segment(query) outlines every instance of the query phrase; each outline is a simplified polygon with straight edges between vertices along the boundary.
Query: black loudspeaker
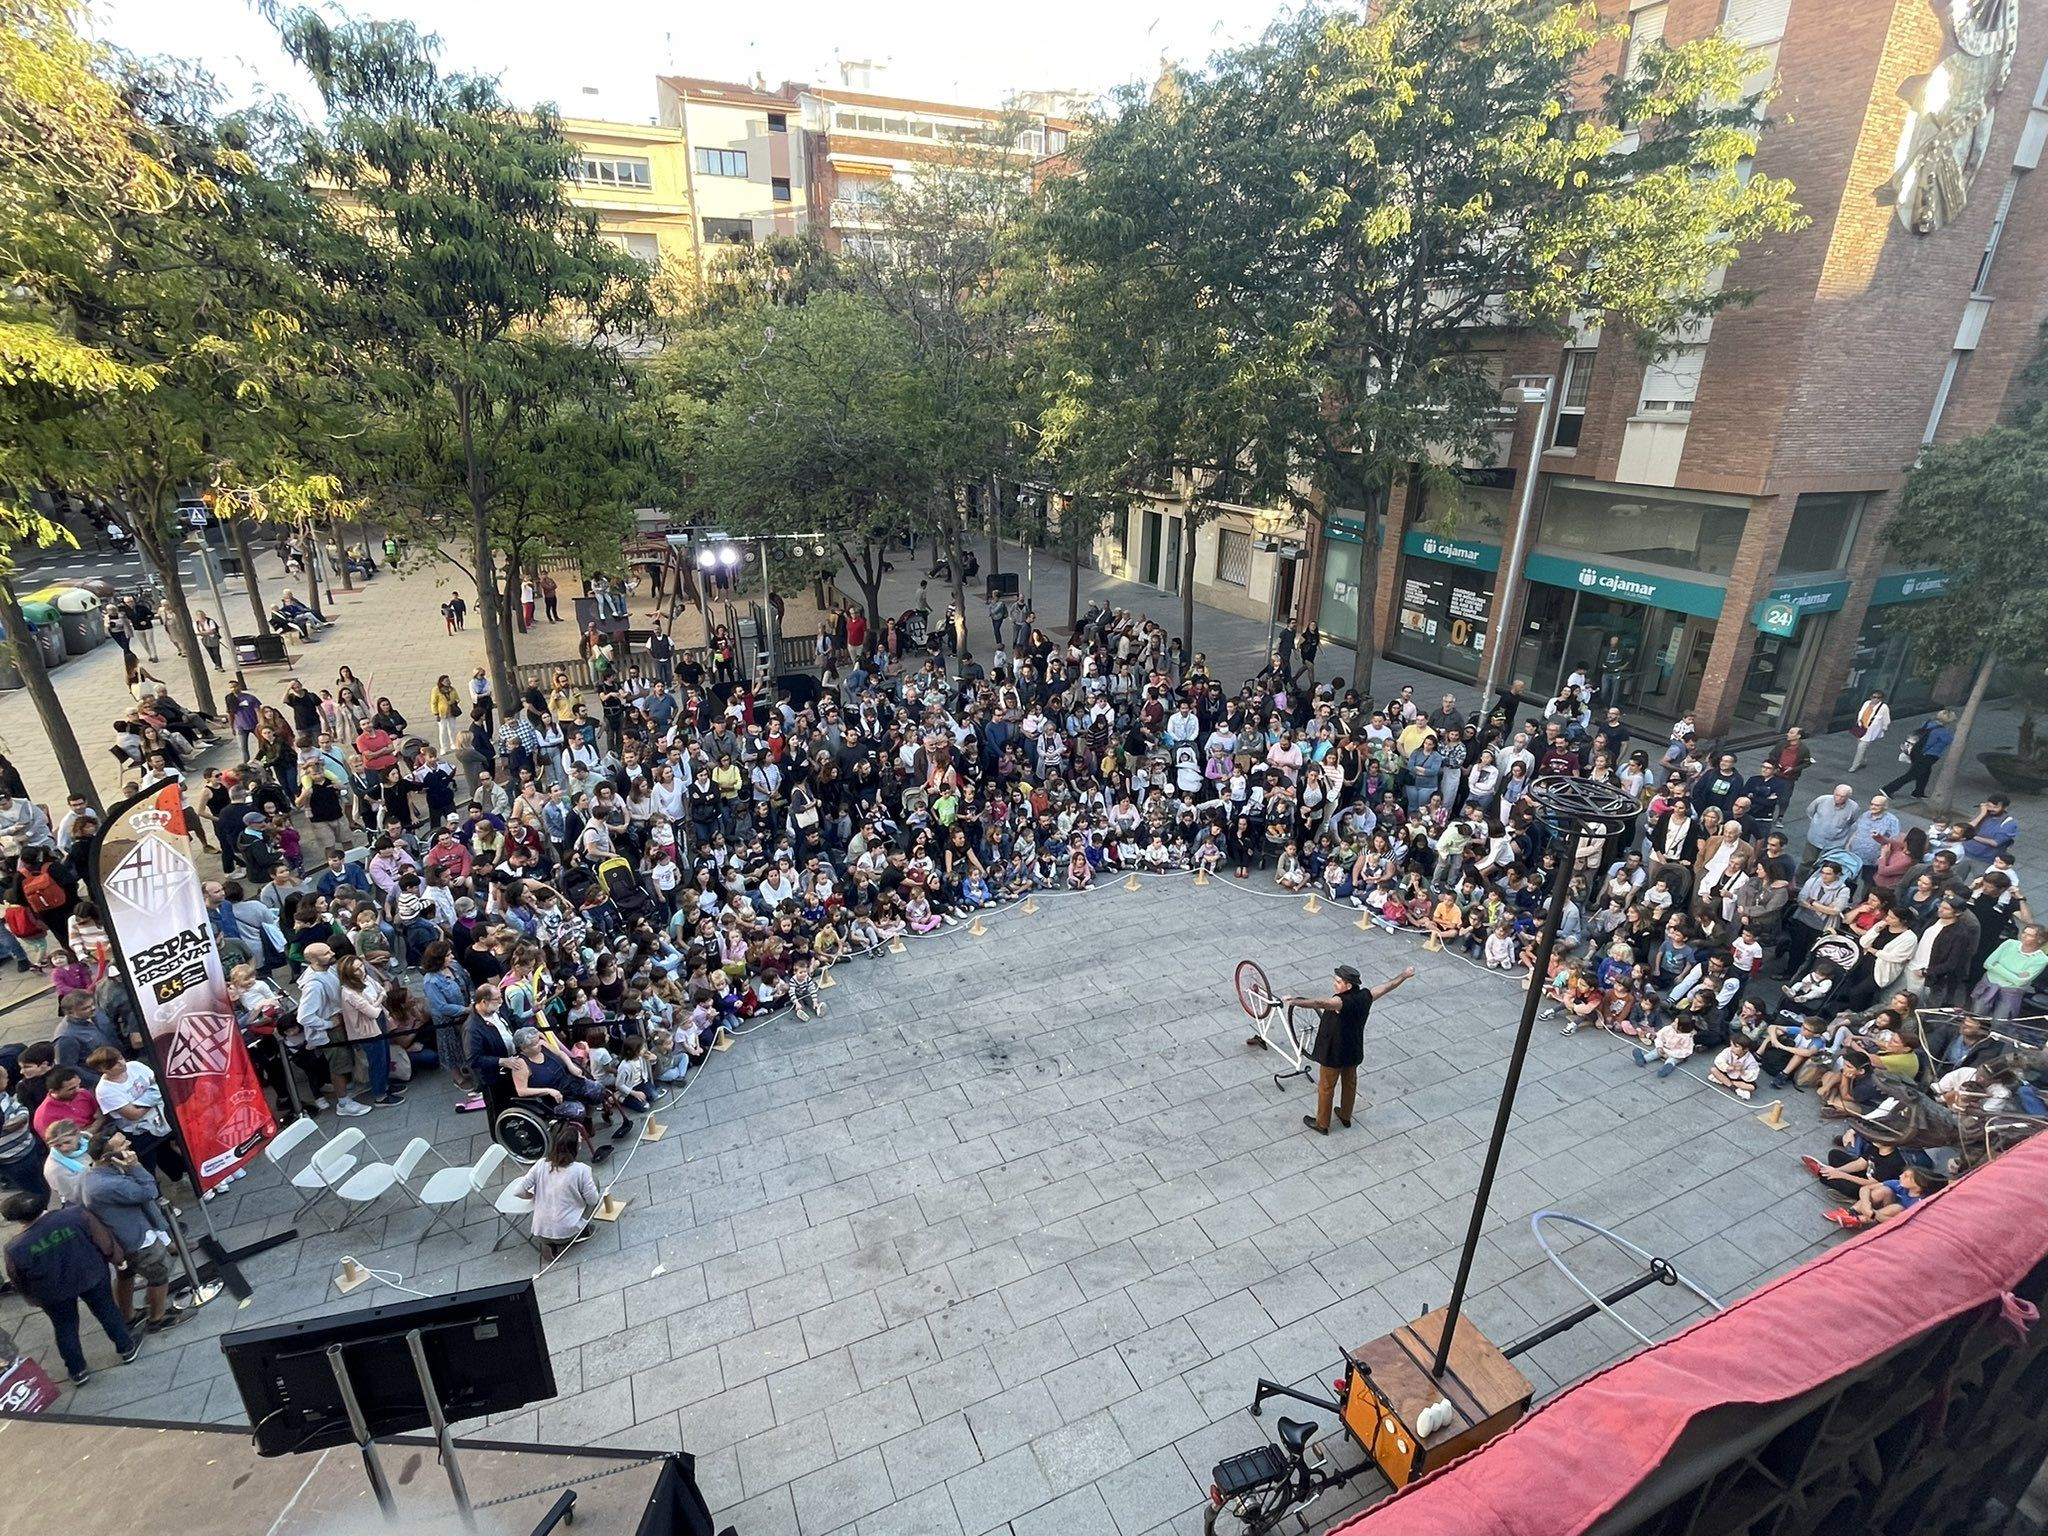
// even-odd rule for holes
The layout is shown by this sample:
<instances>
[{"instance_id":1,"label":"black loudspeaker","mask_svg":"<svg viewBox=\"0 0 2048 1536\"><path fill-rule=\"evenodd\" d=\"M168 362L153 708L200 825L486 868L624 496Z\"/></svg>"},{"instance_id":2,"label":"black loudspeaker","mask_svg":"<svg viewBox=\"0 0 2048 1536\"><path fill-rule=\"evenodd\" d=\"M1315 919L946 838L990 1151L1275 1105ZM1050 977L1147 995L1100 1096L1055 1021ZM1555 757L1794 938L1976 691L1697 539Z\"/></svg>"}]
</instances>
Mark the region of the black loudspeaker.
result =
<instances>
[{"instance_id":1,"label":"black loudspeaker","mask_svg":"<svg viewBox=\"0 0 2048 1536\"><path fill-rule=\"evenodd\" d=\"M337 1347L372 1439L426 1430L432 1424L407 1336L417 1330L445 1420L450 1423L513 1410L557 1395L537 1299L530 1280L226 1334L220 1343L250 1419L259 1455L277 1456L356 1444L329 1349Z\"/></svg>"}]
</instances>

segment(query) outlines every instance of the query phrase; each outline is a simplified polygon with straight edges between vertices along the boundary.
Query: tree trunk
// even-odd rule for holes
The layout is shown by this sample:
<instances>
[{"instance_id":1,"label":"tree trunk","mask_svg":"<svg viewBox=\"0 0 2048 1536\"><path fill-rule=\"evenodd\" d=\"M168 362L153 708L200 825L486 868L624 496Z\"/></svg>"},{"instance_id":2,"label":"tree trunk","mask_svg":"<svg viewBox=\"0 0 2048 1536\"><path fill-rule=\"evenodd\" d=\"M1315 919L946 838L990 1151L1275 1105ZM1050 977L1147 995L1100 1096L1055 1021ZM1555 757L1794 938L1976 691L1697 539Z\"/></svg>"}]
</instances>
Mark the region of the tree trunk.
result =
<instances>
[{"instance_id":1,"label":"tree trunk","mask_svg":"<svg viewBox=\"0 0 2048 1536\"><path fill-rule=\"evenodd\" d=\"M165 520L163 512L154 506L130 519L139 549L164 588L166 614L159 614L160 620L166 617L175 628L174 646L183 652L193 690L193 709L210 716L218 712L204 653L196 638L189 605L177 567L177 547L166 550L161 539Z\"/></svg>"},{"instance_id":2,"label":"tree trunk","mask_svg":"<svg viewBox=\"0 0 2048 1536\"><path fill-rule=\"evenodd\" d=\"M1968 739L1988 690L1997 659L1996 650L1988 650L1984 655L1958 722L1949 748L1940 761L1929 792L1933 805L1945 809L1950 807Z\"/></svg>"},{"instance_id":3,"label":"tree trunk","mask_svg":"<svg viewBox=\"0 0 2048 1536\"><path fill-rule=\"evenodd\" d=\"M1194 579L1196 564L1196 528L1193 519L1183 516L1183 528L1182 570L1180 579L1182 607L1182 640L1185 656L1191 664L1194 653L1193 632L1195 610Z\"/></svg>"},{"instance_id":4,"label":"tree trunk","mask_svg":"<svg viewBox=\"0 0 2048 1536\"><path fill-rule=\"evenodd\" d=\"M335 546L340 558L340 573L343 579L343 590L353 593L354 585L348 559L348 552L345 537L345 527L339 523L332 525L332 529ZM325 554L322 550L320 558L325 558Z\"/></svg>"},{"instance_id":5,"label":"tree trunk","mask_svg":"<svg viewBox=\"0 0 2048 1536\"><path fill-rule=\"evenodd\" d=\"M268 632L268 617L254 569L254 554L246 523L239 517L223 519L226 524L242 566L244 586L254 615L255 628L253 632L260 635Z\"/></svg>"},{"instance_id":6,"label":"tree trunk","mask_svg":"<svg viewBox=\"0 0 2048 1536\"><path fill-rule=\"evenodd\" d=\"M97 812L103 809L102 799L96 788L76 736L22 612L11 580L0 576L0 621L4 624L15 659L69 793L84 796Z\"/></svg>"},{"instance_id":7,"label":"tree trunk","mask_svg":"<svg viewBox=\"0 0 2048 1536\"><path fill-rule=\"evenodd\" d=\"M504 597L502 633L507 663L516 675L517 665L517 633L524 629L523 610L519 603L520 576L516 563L508 560Z\"/></svg>"},{"instance_id":8,"label":"tree trunk","mask_svg":"<svg viewBox=\"0 0 2048 1536\"><path fill-rule=\"evenodd\" d=\"M949 499L948 529L950 544L951 585L955 612L964 618L966 612L965 581L966 521L964 509L957 500Z\"/></svg>"},{"instance_id":9,"label":"tree trunk","mask_svg":"<svg viewBox=\"0 0 2048 1536\"><path fill-rule=\"evenodd\" d=\"M322 580L322 559L310 519L302 523L304 543L310 552L307 562L307 572L309 583L308 604L317 618L326 619L321 598Z\"/></svg>"},{"instance_id":10,"label":"tree trunk","mask_svg":"<svg viewBox=\"0 0 2048 1536\"><path fill-rule=\"evenodd\" d=\"M1386 499L1382 494L1377 508L1367 508L1360 549L1355 646L1355 675L1353 683L1363 697L1372 698L1372 680L1376 656L1375 633L1375 611L1379 546L1384 522ZM1502 636L1491 634L1486 638L1489 645L1500 643ZM1503 676L1498 685L1505 688L1511 679Z\"/></svg>"},{"instance_id":11,"label":"tree trunk","mask_svg":"<svg viewBox=\"0 0 2048 1536\"><path fill-rule=\"evenodd\" d=\"M472 567L477 586L479 622L485 637L487 670L499 711L509 713L517 708L516 674L512 664L512 653L500 607L501 596L497 588L495 560L490 540L489 509L483 486L483 473L475 442L473 413L476 404L466 385L457 388L455 394L470 516Z\"/></svg>"},{"instance_id":12,"label":"tree trunk","mask_svg":"<svg viewBox=\"0 0 2048 1536\"><path fill-rule=\"evenodd\" d=\"M1067 588L1067 610L1066 625L1070 636L1078 623L1079 572L1081 567L1083 519L1075 507L1071 528L1068 533L1066 554L1069 568Z\"/></svg>"},{"instance_id":13,"label":"tree trunk","mask_svg":"<svg viewBox=\"0 0 2048 1536\"><path fill-rule=\"evenodd\" d=\"M991 473L987 482L987 508L989 551L989 570L991 575L1000 573L1002 505L998 478Z\"/></svg>"}]
</instances>

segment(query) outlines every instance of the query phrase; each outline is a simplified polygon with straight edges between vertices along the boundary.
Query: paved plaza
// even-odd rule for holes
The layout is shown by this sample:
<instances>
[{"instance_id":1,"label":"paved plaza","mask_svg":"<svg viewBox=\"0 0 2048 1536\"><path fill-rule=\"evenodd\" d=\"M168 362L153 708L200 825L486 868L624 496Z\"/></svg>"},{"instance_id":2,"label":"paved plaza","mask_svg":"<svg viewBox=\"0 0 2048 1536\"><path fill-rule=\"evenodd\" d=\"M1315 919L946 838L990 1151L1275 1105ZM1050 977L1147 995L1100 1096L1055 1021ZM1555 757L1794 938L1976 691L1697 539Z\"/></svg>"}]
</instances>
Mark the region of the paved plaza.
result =
<instances>
[{"instance_id":1,"label":"paved plaza","mask_svg":"<svg viewBox=\"0 0 2048 1536\"><path fill-rule=\"evenodd\" d=\"M1185 875L1043 899L991 917L986 938L950 929L895 956L844 965L822 1021L771 1021L713 1060L661 1118L670 1131L606 1171L628 1210L539 1281L560 1396L510 1419L465 1428L488 1437L693 1451L709 1503L744 1535L1197 1531L1211 1465L1271 1429L1243 1412L1256 1378L1325 1383L1353 1345L1445 1301L1522 994L1514 984L1403 937L1357 930L1347 908L1308 914L1258 881L1194 888ZM1778 1133L1692 1076L1657 1081L1606 1036L1560 1037L1546 1024L1537 1036L1478 1268L1469 1313L1499 1342L1569 1309L1576 1293L1541 1257L1526 1218L1550 1205L1615 1227L1721 1295L1738 1294L1819 1247L1821 1201L1792 1155L1815 1139L1810 1097L1791 1096L1794 1133ZM492 1252L492 1219L420 1242L425 1215L394 1204L337 1235L305 1222L303 1240L251 1261L255 1299L239 1312L226 1297L65 1399L66 1411L188 1421L242 1417L217 1345L225 1329L532 1275L536 1254L522 1241ZM1249 954L1282 989L1325 987L1332 964L1350 959L1374 982L1413 962L1422 974L1374 1010L1358 1127L1319 1138L1301 1126L1307 1087L1274 1088L1272 1054L1249 1051L1230 973ZM454 1115L438 1078L361 1125L387 1157L418 1133L456 1162L483 1148L481 1118ZM1626 1349L1629 1337L1603 1318L1522 1359L1543 1394ZM261 1169L210 1208L231 1243L279 1229L294 1201ZM1682 1294L1657 1290L1624 1305L1649 1333L1698 1314ZM343 1253L389 1278L343 1299L332 1284ZM32 1351L48 1348L47 1328L10 1301L3 1316ZM1625 1272L1596 1239L1580 1258L1596 1284Z\"/></svg>"}]
</instances>

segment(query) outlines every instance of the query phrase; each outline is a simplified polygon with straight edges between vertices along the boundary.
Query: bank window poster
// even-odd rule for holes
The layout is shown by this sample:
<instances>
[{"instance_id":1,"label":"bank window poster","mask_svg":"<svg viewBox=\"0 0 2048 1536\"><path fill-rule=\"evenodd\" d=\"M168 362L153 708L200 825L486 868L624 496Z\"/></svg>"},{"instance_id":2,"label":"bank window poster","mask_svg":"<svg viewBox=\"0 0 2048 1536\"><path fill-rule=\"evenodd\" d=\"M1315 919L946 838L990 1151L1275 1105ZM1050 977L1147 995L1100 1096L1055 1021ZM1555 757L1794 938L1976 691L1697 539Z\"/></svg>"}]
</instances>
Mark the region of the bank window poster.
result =
<instances>
[{"instance_id":1,"label":"bank window poster","mask_svg":"<svg viewBox=\"0 0 2048 1536\"><path fill-rule=\"evenodd\" d=\"M219 951L208 917L180 789L174 783L154 786L110 812L91 861L104 917L123 975L133 988L140 1017L147 1028L169 1109L190 1154L196 1182L202 1191L213 1189L257 1155L276 1132L276 1122L234 1018Z\"/></svg>"}]
</instances>

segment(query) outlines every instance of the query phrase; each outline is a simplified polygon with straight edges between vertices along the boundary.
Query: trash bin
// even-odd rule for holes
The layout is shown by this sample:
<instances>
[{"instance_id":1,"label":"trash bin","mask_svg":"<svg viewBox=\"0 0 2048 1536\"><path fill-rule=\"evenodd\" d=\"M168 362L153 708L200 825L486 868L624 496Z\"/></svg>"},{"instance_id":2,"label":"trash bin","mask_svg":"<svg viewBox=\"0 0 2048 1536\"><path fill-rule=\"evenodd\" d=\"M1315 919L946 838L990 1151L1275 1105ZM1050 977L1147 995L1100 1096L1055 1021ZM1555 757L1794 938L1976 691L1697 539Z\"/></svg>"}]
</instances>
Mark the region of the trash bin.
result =
<instances>
[{"instance_id":1,"label":"trash bin","mask_svg":"<svg viewBox=\"0 0 2048 1536\"><path fill-rule=\"evenodd\" d=\"M49 603L30 600L21 604L23 613L30 626L32 634L41 651L46 669L53 669L63 664L68 657L64 637L58 622L57 610Z\"/></svg>"},{"instance_id":2,"label":"trash bin","mask_svg":"<svg viewBox=\"0 0 2048 1536\"><path fill-rule=\"evenodd\" d=\"M113 584L101 578L91 576L76 584L85 590L90 591L99 597L103 606L114 602L120 595Z\"/></svg>"},{"instance_id":3,"label":"trash bin","mask_svg":"<svg viewBox=\"0 0 2048 1536\"><path fill-rule=\"evenodd\" d=\"M81 587L63 587L32 594L30 600L49 602L56 610L58 623L68 654L74 656L86 654L106 639L101 600L95 593Z\"/></svg>"}]
</instances>

